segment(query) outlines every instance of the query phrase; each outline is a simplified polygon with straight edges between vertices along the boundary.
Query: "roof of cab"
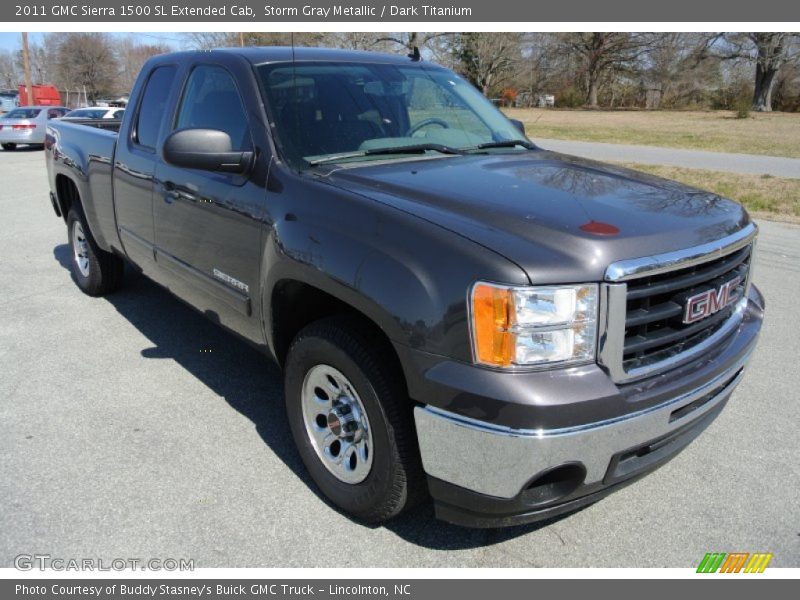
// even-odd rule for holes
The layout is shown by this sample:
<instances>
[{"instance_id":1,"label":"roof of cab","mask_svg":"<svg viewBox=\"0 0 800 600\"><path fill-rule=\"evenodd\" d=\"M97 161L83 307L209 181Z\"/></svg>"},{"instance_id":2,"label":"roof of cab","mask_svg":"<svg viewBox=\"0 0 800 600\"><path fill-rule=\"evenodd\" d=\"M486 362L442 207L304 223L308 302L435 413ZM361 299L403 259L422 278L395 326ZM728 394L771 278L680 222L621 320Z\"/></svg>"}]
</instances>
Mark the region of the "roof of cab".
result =
<instances>
[{"instance_id":1,"label":"roof of cab","mask_svg":"<svg viewBox=\"0 0 800 600\"><path fill-rule=\"evenodd\" d=\"M214 49L210 52L226 52L236 54L241 56L253 64L262 64L279 62L304 61L323 61L372 63L413 64L413 60L404 54L389 54L373 52L324 48L304 47L235 47Z\"/></svg>"}]
</instances>

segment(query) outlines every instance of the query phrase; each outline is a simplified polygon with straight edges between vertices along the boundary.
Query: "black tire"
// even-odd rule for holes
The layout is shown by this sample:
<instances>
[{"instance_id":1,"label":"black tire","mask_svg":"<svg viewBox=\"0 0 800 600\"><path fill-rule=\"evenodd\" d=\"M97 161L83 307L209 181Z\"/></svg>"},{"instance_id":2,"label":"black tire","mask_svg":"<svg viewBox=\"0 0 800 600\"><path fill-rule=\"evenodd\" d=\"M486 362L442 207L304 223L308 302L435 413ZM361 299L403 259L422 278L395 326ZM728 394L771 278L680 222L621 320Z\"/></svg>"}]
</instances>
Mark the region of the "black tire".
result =
<instances>
[{"instance_id":1,"label":"black tire","mask_svg":"<svg viewBox=\"0 0 800 600\"><path fill-rule=\"evenodd\" d=\"M124 263L120 257L99 248L93 238L82 213L76 206L69 210L67 221L71 272L76 283L83 292L91 296L101 296L112 292L119 288L123 281ZM75 229L79 227L78 239L84 239L83 244L76 240ZM82 269L79 256L85 258ZM76 253L76 243L82 245Z\"/></svg>"},{"instance_id":2,"label":"black tire","mask_svg":"<svg viewBox=\"0 0 800 600\"><path fill-rule=\"evenodd\" d=\"M4 143L3 142L2 147L5 151L13 151L17 148L17 144L13 143Z\"/></svg>"},{"instance_id":3,"label":"black tire","mask_svg":"<svg viewBox=\"0 0 800 600\"><path fill-rule=\"evenodd\" d=\"M302 330L295 338L289 350L285 367L285 397L288 419L298 451L312 478L324 495L335 505L359 520L370 523L380 523L398 515L428 496L420 459L413 419L413 411L399 367L393 369L393 358L354 318L334 317L313 323ZM366 412L372 436L371 467L365 479L359 483L348 483L340 480L328 470L315 450L305 425L301 395L306 374L316 365L327 365L340 371L352 384Z\"/></svg>"}]
</instances>

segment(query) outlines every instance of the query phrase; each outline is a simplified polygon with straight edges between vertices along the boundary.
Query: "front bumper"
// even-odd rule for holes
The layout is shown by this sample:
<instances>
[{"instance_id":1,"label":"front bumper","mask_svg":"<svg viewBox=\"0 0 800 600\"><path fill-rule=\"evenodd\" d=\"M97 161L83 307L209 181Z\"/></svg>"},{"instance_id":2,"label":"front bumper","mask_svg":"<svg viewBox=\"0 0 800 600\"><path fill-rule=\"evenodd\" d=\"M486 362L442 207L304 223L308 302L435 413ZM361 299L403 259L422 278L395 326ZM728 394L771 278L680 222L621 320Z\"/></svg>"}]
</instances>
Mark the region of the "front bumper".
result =
<instances>
[{"instance_id":1,"label":"front bumper","mask_svg":"<svg viewBox=\"0 0 800 600\"><path fill-rule=\"evenodd\" d=\"M438 517L457 524L481 527L503 526L546 519L590 503L661 466L688 445L718 415L743 376L746 365L757 340L763 317L763 298L752 288L742 323L733 334L703 360L632 384L615 386L628 412L582 423L572 422L566 426L521 428L472 417L428 403L415 407L415 418L421 454ZM574 378L575 371L550 372L550 377ZM603 403L613 406L606 387L602 387ZM575 405L560 404L562 410L575 413ZM552 404L539 397L539 405Z\"/></svg>"}]
</instances>

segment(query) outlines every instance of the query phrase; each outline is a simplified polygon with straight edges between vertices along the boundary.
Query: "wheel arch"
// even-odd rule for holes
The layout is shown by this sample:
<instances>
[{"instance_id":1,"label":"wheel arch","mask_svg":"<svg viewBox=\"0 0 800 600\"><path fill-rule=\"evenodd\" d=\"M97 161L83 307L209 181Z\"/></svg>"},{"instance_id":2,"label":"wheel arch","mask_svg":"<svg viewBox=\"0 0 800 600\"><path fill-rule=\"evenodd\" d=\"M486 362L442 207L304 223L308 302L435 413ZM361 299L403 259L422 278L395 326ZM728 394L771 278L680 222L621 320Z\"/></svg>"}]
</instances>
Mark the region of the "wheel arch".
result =
<instances>
[{"instance_id":1,"label":"wheel arch","mask_svg":"<svg viewBox=\"0 0 800 600\"><path fill-rule=\"evenodd\" d=\"M55 175L55 195L62 218L66 222L71 208L76 205L82 210L80 193L76 184L73 179L62 173Z\"/></svg>"},{"instance_id":2,"label":"wheel arch","mask_svg":"<svg viewBox=\"0 0 800 600\"><path fill-rule=\"evenodd\" d=\"M268 319L269 327L267 332L274 357L280 366L284 366L290 345L298 333L309 324L327 318L339 316L349 320L354 326L359 328L367 335L369 340L377 344L391 362L391 366L401 376L403 372L401 361L389 336L376 320L352 304L328 292L308 283L292 278L283 278L274 284L270 296Z\"/></svg>"}]
</instances>

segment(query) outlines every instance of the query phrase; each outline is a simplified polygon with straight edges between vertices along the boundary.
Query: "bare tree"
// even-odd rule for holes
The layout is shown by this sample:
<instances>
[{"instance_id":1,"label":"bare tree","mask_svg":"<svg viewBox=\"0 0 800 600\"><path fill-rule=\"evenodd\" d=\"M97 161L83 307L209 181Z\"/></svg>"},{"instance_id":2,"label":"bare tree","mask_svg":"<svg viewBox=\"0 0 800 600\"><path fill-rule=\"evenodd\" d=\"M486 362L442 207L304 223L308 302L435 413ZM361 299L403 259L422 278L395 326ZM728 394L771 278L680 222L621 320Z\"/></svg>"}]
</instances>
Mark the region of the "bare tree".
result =
<instances>
[{"instance_id":1,"label":"bare tree","mask_svg":"<svg viewBox=\"0 0 800 600\"><path fill-rule=\"evenodd\" d=\"M752 32L750 33L718 33L708 35L705 45L705 56L712 56L723 60L746 61L755 64L752 104L753 111L768 112L772 110L772 91L781 67L787 63L797 61L800 55L796 48L799 33L783 32Z\"/></svg>"},{"instance_id":2,"label":"bare tree","mask_svg":"<svg viewBox=\"0 0 800 600\"><path fill-rule=\"evenodd\" d=\"M436 40L447 34L439 33L401 32L403 33L392 33L375 38L375 44L386 43L393 45L398 46L403 50L411 53L415 47L421 50L426 49Z\"/></svg>"},{"instance_id":3,"label":"bare tree","mask_svg":"<svg viewBox=\"0 0 800 600\"><path fill-rule=\"evenodd\" d=\"M39 85L49 83L52 75L52 67L49 55L44 44L29 43L29 60L32 82ZM23 51L20 47L16 54L17 67L22 70L24 62Z\"/></svg>"},{"instance_id":4,"label":"bare tree","mask_svg":"<svg viewBox=\"0 0 800 600\"><path fill-rule=\"evenodd\" d=\"M21 77L20 71L18 67L15 54L7 50L2 50L0 53L0 89L16 89Z\"/></svg>"},{"instance_id":5,"label":"bare tree","mask_svg":"<svg viewBox=\"0 0 800 600\"><path fill-rule=\"evenodd\" d=\"M419 47L425 59L441 63L462 73L487 95L498 95L505 87L518 91L522 102L533 103L539 93L554 93L562 106L644 106L652 108L705 107L730 107L753 93L753 105L758 110L771 110L777 89L780 107L793 107L800 103L794 92L797 86L794 65L800 65L800 35L791 33L651 33L605 32L571 33L519 33L343 32L329 33L187 33L186 46L205 49L224 46L278 45L317 46L411 53L414 47ZM754 79L750 74L755 66Z\"/></svg>"},{"instance_id":6,"label":"bare tree","mask_svg":"<svg viewBox=\"0 0 800 600\"><path fill-rule=\"evenodd\" d=\"M333 32L324 34L323 46L353 50L374 51L390 51L397 42L397 40L390 40L386 38L384 33L367 32Z\"/></svg>"},{"instance_id":7,"label":"bare tree","mask_svg":"<svg viewBox=\"0 0 800 600\"><path fill-rule=\"evenodd\" d=\"M599 90L603 83L616 73L629 72L635 70L643 58L659 38L659 34L618 32L586 32L562 34L562 41L566 50L578 56L581 64L581 74L585 82L586 96L586 104L591 107L597 107Z\"/></svg>"},{"instance_id":8,"label":"bare tree","mask_svg":"<svg viewBox=\"0 0 800 600\"><path fill-rule=\"evenodd\" d=\"M208 50L220 47L226 47L239 44L237 40L234 44L233 36L239 34L234 34L227 32L190 32L185 34L186 43L188 47L201 50Z\"/></svg>"},{"instance_id":9,"label":"bare tree","mask_svg":"<svg viewBox=\"0 0 800 600\"><path fill-rule=\"evenodd\" d=\"M206 50L216 48L242 46L289 46L293 44L297 46L326 46L331 34L312 32L195 32L185 34L188 47Z\"/></svg>"},{"instance_id":10,"label":"bare tree","mask_svg":"<svg viewBox=\"0 0 800 600\"><path fill-rule=\"evenodd\" d=\"M772 92L778 72L789 57L787 52L790 40L795 34L783 33L770 33L759 32L747 34L755 49L756 55L756 64L753 99L753 109L759 111L772 111Z\"/></svg>"},{"instance_id":11,"label":"bare tree","mask_svg":"<svg viewBox=\"0 0 800 600\"><path fill-rule=\"evenodd\" d=\"M52 49L55 72L54 82L62 89L77 89L81 90L85 87L89 102L94 103L102 93L113 91L117 74L117 65L112 44L108 35L104 33L52 33Z\"/></svg>"},{"instance_id":12,"label":"bare tree","mask_svg":"<svg viewBox=\"0 0 800 600\"><path fill-rule=\"evenodd\" d=\"M512 33L470 32L460 34L455 38L453 52L458 59L459 69L468 79L486 95L496 92L511 79L515 68L522 60L521 42L522 34Z\"/></svg>"},{"instance_id":13,"label":"bare tree","mask_svg":"<svg viewBox=\"0 0 800 600\"><path fill-rule=\"evenodd\" d=\"M800 111L800 61L795 61L784 66L781 70L778 78L774 86L772 97L774 109L789 112L795 112Z\"/></svg>"},{"instance_id":14,"label":"bare tree","mask_svg":"<svg viewBox=\"0 0 800 600\"><path fill-rule=\"evenodd\" d=\"M644 105L649 108L672 108L680 105L701 104L709 100L709 91L712 86L719 88L723 87L719 61L709 60L701 60L708 34L690 32L665 33L654 44L647 56L642 78L647 94Z\"/></svg>"},{"instance_id":15,"label":"bare tree","mask_svg":"<svg viewBox=\"0 0 800 600\"><path fill-rule=\"evenodd\" d=\"M140 71L146 60L153 56L171 51L170 47L165 44L140 44L131 35L116 42L116 55L118 70L118 76L116 86L118 91L127 93L131 90Z\"/></svg>"}]
</instances>

